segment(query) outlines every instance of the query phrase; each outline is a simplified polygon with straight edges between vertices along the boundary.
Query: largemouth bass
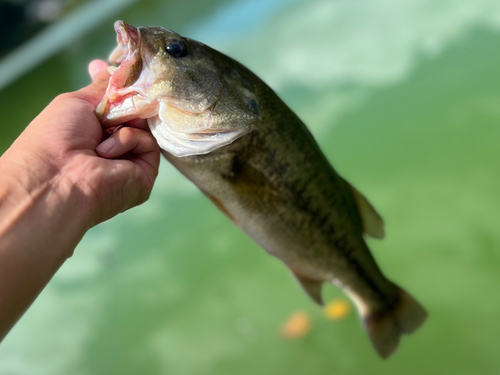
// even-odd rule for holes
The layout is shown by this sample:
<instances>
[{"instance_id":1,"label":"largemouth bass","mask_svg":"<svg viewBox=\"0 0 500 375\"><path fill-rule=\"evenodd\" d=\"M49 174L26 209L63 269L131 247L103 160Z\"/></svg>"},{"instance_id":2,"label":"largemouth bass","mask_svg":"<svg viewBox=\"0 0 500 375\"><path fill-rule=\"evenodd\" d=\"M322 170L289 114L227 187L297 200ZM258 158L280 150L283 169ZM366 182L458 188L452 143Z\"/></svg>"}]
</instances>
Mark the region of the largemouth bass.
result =
<instances>
[{"instance_id":1,"label":"largemouth bass","mask_svg":"<svg viewBox=\"0 0 500 375\"><path fill-rule=\"evenodd\" d=\"M231 220L268 252L284 262L310 297L322 305L321 290L323 282L332 283L343 289L356 305L369 337L380 356L386 358L395 351L401 334L410 334L422 325L427 315L422 306L407 293L385 277L377 265L363 238L364 234L377 238L384 237L383 220L363 195L336 173L303 123L268 86L244 66L227 56L203 44L160 27L133 27L118 20L115 24L118 45L110 56L110 62L118 66L109 69L112 74L106 94L96 111L104 127L113 127L135 118L146 119L166 158L188 178Z\"/></svg>"}]
</instances>

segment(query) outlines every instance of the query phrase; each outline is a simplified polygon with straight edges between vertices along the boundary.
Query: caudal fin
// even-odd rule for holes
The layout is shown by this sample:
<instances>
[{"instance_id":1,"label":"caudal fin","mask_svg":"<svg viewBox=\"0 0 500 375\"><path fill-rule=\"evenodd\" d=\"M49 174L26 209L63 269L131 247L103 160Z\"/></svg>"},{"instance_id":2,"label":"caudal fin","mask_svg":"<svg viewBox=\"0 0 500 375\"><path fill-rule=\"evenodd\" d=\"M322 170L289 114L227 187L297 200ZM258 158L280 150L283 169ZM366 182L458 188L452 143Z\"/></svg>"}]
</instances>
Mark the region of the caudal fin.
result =
<instances>
[{"instance_id":1,"label":"caudal fin","mask_svg":"<svg viewBox=\"0 0 500 375\"><path fill-rule=\"evenodd\" d=\"M427 313L423 307L411 296L403 290L398 287L398 296L395 302L390 308L383 310L368 311L363 320L365 328L376 350L383 359L387 358L395 351L398 345L401 334L410 334L414 332L423 324L427 317Z\"/></svg>"}]
</instances>

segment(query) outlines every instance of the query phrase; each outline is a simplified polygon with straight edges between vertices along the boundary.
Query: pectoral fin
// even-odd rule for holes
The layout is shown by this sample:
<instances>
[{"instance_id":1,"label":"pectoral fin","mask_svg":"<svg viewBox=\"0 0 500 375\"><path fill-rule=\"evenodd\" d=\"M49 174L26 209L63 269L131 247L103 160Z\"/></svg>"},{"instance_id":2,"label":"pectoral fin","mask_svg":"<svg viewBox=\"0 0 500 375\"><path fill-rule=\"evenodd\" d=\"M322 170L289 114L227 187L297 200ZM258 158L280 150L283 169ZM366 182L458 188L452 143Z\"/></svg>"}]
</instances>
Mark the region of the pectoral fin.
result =
<instances>
[{"instance_id":1,"label":"pectoral fin","mask_svg":"<svg viewBox=\"0 0 500 375\"><path fill-rule=\"evenodd\" d=\"M296 271L289 267L292 273L303 289L309 296L312 300L318 304L318 305L323 306L322 295L321 297L322 285L323 281L320 281L309 278L302 275Z\"/></svg>"},{"instance_id":2,"label":"pectoral fin","mask_svg":"<svg viewBox=\"0 0 500 375\"><path fill-rule=\"evenodd\" d=\"M361 218L363 228L363 232L370 236L374 238L382 239L384 236L384 225L383 220L374 208L362 194L350 184L346 180L346 182L350 189L357 207L359 214Z\"/></svg>"}]
</instances>

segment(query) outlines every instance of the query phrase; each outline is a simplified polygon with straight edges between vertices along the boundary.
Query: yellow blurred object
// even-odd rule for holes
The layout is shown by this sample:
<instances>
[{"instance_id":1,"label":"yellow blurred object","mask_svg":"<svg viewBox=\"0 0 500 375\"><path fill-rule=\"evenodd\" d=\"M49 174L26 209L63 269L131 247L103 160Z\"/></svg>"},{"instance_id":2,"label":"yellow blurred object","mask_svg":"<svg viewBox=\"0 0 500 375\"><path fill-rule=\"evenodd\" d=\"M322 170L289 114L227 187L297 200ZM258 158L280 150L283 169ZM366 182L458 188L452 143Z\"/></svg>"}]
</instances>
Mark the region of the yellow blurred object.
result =
<instances>
[{"instance_id":1,"label":"yellow blurred object","mask_svg":"<svg viewBox=\"0 0 500 375\"><path fill-rule=\"evenodd\" d=\"M308 334L311 328L311 319L309 315L305 312L296 312L286 321L282 327L281 332L282 336L287 339L296 339L301 338Z\"/></svg>"},{"instance_id":2,"label":"yellow blurred object","mask_svg":"<svg viewBox=\"0 0 500 375\"><path fill-rule=\"evenodd\" d=\"M344 318L348 315L351 310L350 304L344 299L337 299L330 302L325 306L324 310L324 314L327 319L332 320L339 320Z\"/></svg>"}]
</instances>

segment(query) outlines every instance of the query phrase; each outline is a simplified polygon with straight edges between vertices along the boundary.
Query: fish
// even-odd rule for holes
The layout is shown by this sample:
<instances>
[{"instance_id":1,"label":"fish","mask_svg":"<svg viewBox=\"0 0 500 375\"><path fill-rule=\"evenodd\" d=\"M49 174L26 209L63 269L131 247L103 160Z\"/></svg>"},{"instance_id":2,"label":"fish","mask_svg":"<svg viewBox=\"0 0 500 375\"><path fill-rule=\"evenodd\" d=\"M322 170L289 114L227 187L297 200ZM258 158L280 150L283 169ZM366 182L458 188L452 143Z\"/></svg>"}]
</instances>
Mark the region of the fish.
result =
<instances>
[{"instance_id":1,"label":"fish","mask_svg":"<svg viewBox=\"0 0 500 375\"><path fill-rule=\"evenodd\" d=\"M334 170L305 125L271 88L242 64L202 43L161 27L134 27L118 20L114 25L118 43L108 59L115 65L109 68L111 75L106 92L95 111L104 128L110 128L136 118L145 118L166 159L191 181L235 224L242 229L270 254L280 259L290 270L298 282L313 301L322 306L322 284L330 283L340 287L355 304L363 325L377 353L383 358L389 357L397 348L401 335L414 333L427 319L427 312L411 295L384 276L365 242L365 235L380 239L384 237L384 224L381 217L365 197Z\"/></svg>"}]
</instances>

